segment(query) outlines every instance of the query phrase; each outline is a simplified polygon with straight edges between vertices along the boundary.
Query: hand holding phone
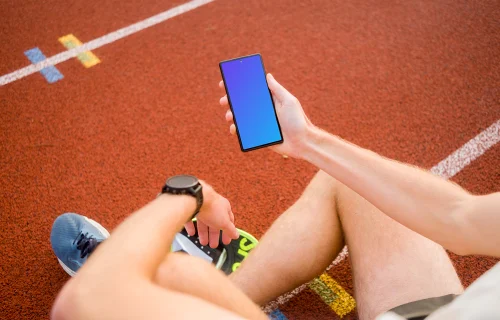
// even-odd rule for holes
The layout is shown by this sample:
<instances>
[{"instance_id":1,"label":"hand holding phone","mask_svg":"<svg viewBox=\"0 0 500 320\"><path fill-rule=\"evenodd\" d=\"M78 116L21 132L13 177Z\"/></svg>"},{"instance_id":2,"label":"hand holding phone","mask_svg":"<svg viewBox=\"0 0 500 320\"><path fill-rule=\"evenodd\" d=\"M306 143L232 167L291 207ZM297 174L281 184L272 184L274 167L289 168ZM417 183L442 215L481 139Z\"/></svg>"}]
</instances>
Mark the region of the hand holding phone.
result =
<instances>
[{"instance_id":1,"label":"hand holding phone","mask_svg":"<svg viewBox=\"0 0 500 320\"><path fill-rule=\"evenodd\" d=\"M278 127L281 135L281 142L276 142L271 144L271 149L278 153L296 158L300 158L302 145L305 141L307 135L307 131L314 127L310 120L306 116L299 101L295 97L276 81L270 73L266 75L262 66L262 72L272 96L273 108L279 121ZM232 134L238 133L239 140L243 151L248 151L243 149L239 128L241 125L238 119L238 115L233 113L239 111L237 106L235 109L234 100L230 105L231 94L231 90L226 83L229 79L225 78L222 64L225 62L221 62L221 71L223 74L223 81L219 82L219 87L226 90L227 95L219 99L222 106L231 108L226 113L226 120L231 123L230 130ZM234 61L243 58L233 59L227 61ZM261 147L268 145L262 145Z\"/></svg>"}]
</instances>

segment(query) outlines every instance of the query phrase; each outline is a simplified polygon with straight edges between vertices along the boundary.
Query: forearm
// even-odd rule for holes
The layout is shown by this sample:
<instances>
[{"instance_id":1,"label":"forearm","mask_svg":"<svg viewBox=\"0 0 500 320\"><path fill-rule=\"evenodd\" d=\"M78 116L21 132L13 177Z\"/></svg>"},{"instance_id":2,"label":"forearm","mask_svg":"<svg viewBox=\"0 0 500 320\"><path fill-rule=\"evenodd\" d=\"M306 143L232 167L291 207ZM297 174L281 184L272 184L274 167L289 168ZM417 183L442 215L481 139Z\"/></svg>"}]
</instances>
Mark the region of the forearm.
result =
<instances>
[{"instance_id":1,"label":"forearm","mask_svg":"<svg viewBox=\"0 0 500 320\"><path fill-rule=\"evenodd\" d=\"M68 313L75 319L90 319L98 317L109 319L161 319L167 317L194 319L205 317L211 318L238 319L242 316L253 319L266 318L260 309L232 285L226 277L205 262L193 257L169 254L171 244L175 235L192 215L196 207L196 198L186 195L175 195L163 194L127 218L95 252L64 289L57 299L52 315L55 319L65 318ZM213 273L209 278L215 281L201 285L208 273ZM205 198L206 204L212 202L213 196L209 192ZM217 293L222 288L229 292ZM227 307L222 300L227 300Z\"/></svg>"},{"instance_id":2,"label":"forearm","mask_svg":"<svg viewBox=\"0 0 500 320\"><path fill-rule=\"evenodd\" d=\"M111 237L105 241L82 268L80 273L94 272L101 277L106 273L116 274L115 270L119 270L121 276L126 276L126 273L145 276L152 279L158 267L170 250L170 247L176 232L178 232L193 213L196 207L195 197L164 194L134 213L115 229Z\"/></svg>"},{"instance_id":3,"label":"forearm","mask_svg":"<svg viewBox=\"0 0 500 320\"><path fill-rule=\"evenodd\" d=\"M146 304L152 304L151 300L146 296L155 297L153 281L156 271L168 252L175 233L195 210L195 199L187 196L162 195L131 215L113 231L112 236L103 242L79 270L78 274L67 283L59 295L54 306L52 316L56 319L64 319L69 313L74 319L87 318L93 318L98 314L110 319L121 318L126 314L128 318L133 319L133 313L144 306L136 299L138 292L142 295ZM146 309L155 312L161 312L161 308L152 308ZM165 295L170 294L165 290Z\"/></svg>"},{"instance_id":4,"label":"forearm","mask_svg":"<svg viewBox=\"0 0 500 320\"><path fill-rule=\"evenodd\" d=\"M304 159L320 168L356 192L390 217L411 229L439 243L447 248L453 249L462 242L460 231L462 222L453 214L459 211L472 196L458 186L415 167L387 159L370 151L356 146L318 129L313 128L304 144L303 155Z\"/></svg>"}]
</instances>

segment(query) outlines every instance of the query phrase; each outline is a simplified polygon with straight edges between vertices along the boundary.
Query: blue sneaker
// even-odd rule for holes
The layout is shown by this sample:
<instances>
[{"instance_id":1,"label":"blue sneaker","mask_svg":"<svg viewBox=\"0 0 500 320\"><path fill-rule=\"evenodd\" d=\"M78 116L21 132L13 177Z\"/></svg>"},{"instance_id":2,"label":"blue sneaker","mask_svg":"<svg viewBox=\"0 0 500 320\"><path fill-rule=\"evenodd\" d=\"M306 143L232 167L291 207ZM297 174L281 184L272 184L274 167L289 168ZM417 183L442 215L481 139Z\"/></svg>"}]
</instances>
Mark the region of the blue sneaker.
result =
<instances>
[{"instance_id":1,"label":"blue sneaker","mask_svg":"<svg viewBox=\"0 0 500 320\"><path fill-rule=\"evenodd\" d=\"M85 262L89 256L101 242L108 238L110 234L105 228L95 221L83 216L73 213L66 213L59 216L53 223L50 240L54 252L57 257L59 262L62 267L70 276L74 276L79 269Z\"/></svg>"}]
</instances>

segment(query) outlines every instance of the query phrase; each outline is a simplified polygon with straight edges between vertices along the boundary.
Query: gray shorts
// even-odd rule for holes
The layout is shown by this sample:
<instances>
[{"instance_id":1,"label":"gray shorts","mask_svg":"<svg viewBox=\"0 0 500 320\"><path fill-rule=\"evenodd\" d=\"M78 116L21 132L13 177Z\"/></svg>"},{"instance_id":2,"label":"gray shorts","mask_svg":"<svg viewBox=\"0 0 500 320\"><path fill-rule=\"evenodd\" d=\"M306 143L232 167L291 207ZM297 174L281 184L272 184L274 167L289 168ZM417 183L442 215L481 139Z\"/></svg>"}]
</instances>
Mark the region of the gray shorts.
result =
<instances>
[{"instance_id":1,"label":"gray shorts","mask_svg":"<svg viewBox=\"0 0 500 320\"><path fill-rule=\"evenodd\" d=\"M407 303L389 310L389 312L393 312L402 317L409 320L423 320L433 312L442 307L452 302L458 295L452 294L443 296L428 298L415 301Z\"/></svg>"}]
</instances>

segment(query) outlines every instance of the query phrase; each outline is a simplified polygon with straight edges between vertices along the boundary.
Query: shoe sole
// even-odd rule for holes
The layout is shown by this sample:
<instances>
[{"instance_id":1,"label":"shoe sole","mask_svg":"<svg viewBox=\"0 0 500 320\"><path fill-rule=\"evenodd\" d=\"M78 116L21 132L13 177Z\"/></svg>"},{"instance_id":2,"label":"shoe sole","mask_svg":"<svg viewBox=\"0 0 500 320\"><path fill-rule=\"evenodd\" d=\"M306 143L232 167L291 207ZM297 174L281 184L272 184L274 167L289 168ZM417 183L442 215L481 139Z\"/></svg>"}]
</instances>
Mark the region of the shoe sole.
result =
<instances>
[{"instance_id":1,"label":"shoe sole","mask_svg":"<svg viewBox=\"0 0 500 320\"><path fill-rule=\"evenodd\" d=\"M97 222L93 220L86 217L84 217L87 221L95 227L107 238L110 236L110 233L101 225ZM76 275L76 272L71 269L67 266L59 259L58 260L59 263L66 273L73 277Z\"/></svg>"}]
</instances>

